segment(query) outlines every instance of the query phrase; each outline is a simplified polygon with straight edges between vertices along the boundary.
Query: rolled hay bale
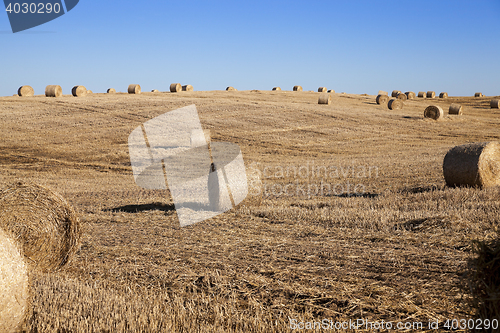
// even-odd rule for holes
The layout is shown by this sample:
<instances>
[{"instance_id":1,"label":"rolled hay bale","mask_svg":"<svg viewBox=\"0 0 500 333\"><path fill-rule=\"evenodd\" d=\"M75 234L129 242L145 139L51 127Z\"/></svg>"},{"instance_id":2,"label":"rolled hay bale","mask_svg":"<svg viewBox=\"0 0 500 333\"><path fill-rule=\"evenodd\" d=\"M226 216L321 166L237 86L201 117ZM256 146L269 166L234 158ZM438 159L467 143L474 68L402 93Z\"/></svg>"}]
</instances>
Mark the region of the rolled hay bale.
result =
<instances>
[{"instance_id":1,"label":"rolled hay bale","mask_svg":"<svg viewBox=\"0 0 500 333\"><path fill-rule=\"evenodd\" d=\"M483 94L480 92L476 92L474 96L475 97L483 97Z\"/></svg>"},{"instance_id":2,"label":"rolled hay bale","mask_svg":"<svg viewBox=\"0 0 500 333\"><path fill-rule=\"evenodd\" d=\"M336 92L332 89L331 89L326 92L330 93L334 93Z\"/></svg>"},{"instance_id":3,"label":"rolled hay bale","mask_svg":"<svg viewBox=\"0 0 500 333\"><path fill-rule=\"evenodd\" d=\"M496 108L496 109L500 108L500 100L498 99L494 99L490 101L490 107L492 108Z\"/></svg>"},{"instance_id":4,"label":"rolled hay bale","mask_svg":"<svg viewBox=\"0 0 500 333\"><path fill-rule=\"evenodd\" d=\"M439 106L431 105L432 106L428 106L424 111L424 118L430 118L436 120L442 119L444 115L444 113L443 109Z\"/></svg>"},{"instance_id":5,"label":"rolled hay bale","mask_svg":"<svg viewBox=\"0 0 500 333\"><path fill-rule=\"evenodd\" d=\"M293 87L293 91L303 91L303 90L302 86L299 86L297 85Z\"/></svg>"},{"instance_id":6,"label":"rolled hay bale","mask_svg":"<svg viewBox=\"0 0 500 333\"><path fill-rule=\"evenodd\" d=\"M443 173L447 186L471 186L483 188L500 185L500 142L492 141L494 142L473 143L456 146L449 150L444 158L443 165Z\"/></svg>"},{"instance_id":7,"label":"rolled hay bale","mask_svg":"<svg viewBox=\"0 0 500 333\"><path fill-rule=\"evenodd\" d=\"M388 95L383 94L379 94L376 98L376 103L379 104L388 104L386 103L390 100L389 99Z\"/></svg>"},{"instance_id":8,"label":"rolled hay bale","mask_svg":"<svg viewBox=\"0 0 500 333\"><path fill-rule=\"evenodd\" d=\"M318 90L318 92L322 93L326 93L328 89L325 87L319 87Z\"/></svg>"},{"instance_id":9,"label":"rolled hay bale","mask_svg":"<svg viewBox=\"0 0 500 333\"><path fill-rule=\"evenodd\" d=\"M178 92L182 91L182 85L179 83L172 83L170 86L170 92Z\"/></svg>"},{"instance_id":10,"label":"rolled hay bale","mask_svg":"<svg viewBox=\"0 0 500 333\"><path fill-rule=\"evenodd\" d=\"M226 88L226 91L237 91L237 89L233 88L235 87L229 86Z\"/></svg>"},{"instance_id":11,"label":"rolled hay bale","mask_svg":"<svg viewBox=\"0 0 500 333\"><path fill-rule=\"evenodd\" d=\"M17 95L23 97L35 96L34 95L34 90L31 86L27 85L26 85L19 87Z\"/></svg>"},{"instance_id":12,"label":"rolled hay bale","mask_svg":"<svg viewBox=\"0 0 500 333\"><path fill-rule=\"evenodd\" d=\"M30 305L28 266L25 261L25 259L19 246L9 235L0 228L0 332L19 332L28 312Z\"/></svg>"},{"instance_id":13,"label":"rolled hay bale","mask_svg":"<svg viewBox=\"0 0 500 333\"><path fill-rule=\"evenodd\" d=\"M463 109L462 105L454 103L452 103L449 108L449 114L452 115L462 115L463 111Z\"/></svg>"},{"instance_id":14,"label":"rolled hay bale","mask_svg":"<svg viewBox=\"0 0 500 333\"><path fill-rule=\"evenodd\" d=\"M319 96L318 100L318 104L323 104L330 105L331 103L331 95L327 93L321 93Z\"/></svg>"},{"instance_id":15,"label":"rolled hay bale","mask_svg":"<svg viewBox=\"0 0 500 333\"><path fill-rule=\"evenodd\" d=\"M281 91L281 88L279 87L274 87L273 86L272 91Z\"/></svg>"},{"instance_id":16,"label":"rolled hay bale","mask_svg":"<svg viewBox=\"0 0 500 333\"><path fill-rule=\"evenodd\" d=\"M19 243L28 264L34 268L45 272L58 269L68 262L78 249L81 235L81 228L79 219L72 207L58 194L47 188L40 185L28 182L18 182L8 186L0 191L0 227Z\"/></svg>"},{"instance_id":17,"label":"rolled hay bale","mask_svg":"<svg viewBox=\"0 0 500 333\"><path fill-rule=\"evenodd\" d=\"M388 103L388 108L391 110L398 110L403 109L404 103L402 100L398 99L390 99Z\"/></svg>"},{"instance_id":18,"label":"rolled hay bale","mask_svg":"<svg viewBox=\"0 0 500 333\"><path fill-rule=\"evenodd\" d=\"M393 90L392 95L391 93L391 97L397 97L399 93L400 95L401 91L397 90Z\"/></svg>"},{"instance_id":19,"label":"rolled hay bale","mask_svg":"<svg viewBox=\"0 0 500 333\"><path fill-rule=\"evenodd\" d=\"M417 93L419 94L417 96L420 98L426 98L426 92L421 92L423 91Z\"/></svg>"},{"instance_id":20,"label":"rolled hay bale","mask_svg":"<svg viewBox=\"0 0 500 333\"><path fill-rule=\"evenodd\" d=\"M153 93L158 93L159 91L160 90L154 89L150 91Z\"/></svg>"},{"instance_id":21,"label":"rolled hay bale","mask_svg":"<svg viewBox=\"0 0 500 333\"><path fill-rule=\"evenodd\" d=\"M428 98L435 98L435 92L433 91L427 91L426 96Z\"/></svg>"},{"instance_id":22,"label":"rolled hay bale","mask_svg":"<svg viewBox=\"0 0 500 333\"><path fill-rule=\"evenodd\" d=\"M48 97L58 97L62 96L62 90L61 86L57 85L47 85L45 91L45 96Z\"/></svg>"},{"instance_id":23,"label":"rolled hay bale","mask_svg":"<svg viewBox=\"0 0 500 333\"><path fill-rule=\"evenodd\" d=\"M141 92L141 88L139 84L130 84L128 87L128 93L131 94L140 94Z\"/></svg>"},{"instance_id":24,"label":"rolled hay bale","mask_svg":"<svg viewBox=\"0 0 500 333\"><path fill-rule=\"evenodd\" d=\"M193 91L194 89L192 85L183 85L182 87L182 91Z\"/></svg>"},{"instance_id":25,"label":"rolled hay bale","mask_svg":"<svg viewBox=\"0 0 500 333\"><path fill-rule=\"evenodd\" d=\"M378 95L387 95L388 97L388 92L380 90L378 91Z\"/></svg>"},{"instance_id":26,"label":"rolled hay bale","mask_svg":"<svg viewBox=\"0 0 500 333\"><path fill-rule=\"evenodd\" d=\"M410 91L406 92L405 91L405 95L407 96L407 99L413 99L417 96L416 95L414 92Z\"/></svg>"},{"instance_id":27,"label":"rolled hay bale","mask_svg":"<svg viewBox=\"0 0 500 333\"><path fill-rule=\"evenodd\" d=\"M111 88L107 89L107 91L108 94L112 94L116 93L116 90L114 88Z\"/></svg>"},{"instance_id":28,"label":"rolled hay bale","mask_svg":"<svg viewBox=\"0 0 500 333\"><path fill-rule=\"evenodd\" d=\"M404 101L406 101L408 99L406 94L404 93L400 93L397 95L397 99Z\"/></svg>"},{"instance_id":29,"label":"rolled hay bale","mask_svg":"<svg viewBox=\"0 0 500 333\"><path fill-rule=\"evenodd\" d=\"M72 88L72 95L75 97L81 97L86 95L87 93L87 89L83 86L81 86L77 85Z\"/></svg>"},{"instance_id":30,"label":"rolled hay bale","mask_svg":"<svg viewBox=\"0 0 500 333\"><path fill-rule=\"evenodd\" d=\"M446 92L442 92L439 94L439 98L448 98L448 93Z\"/></svg>"},{"instance_id":31,"label":"rolled hay bale","mask_svg":"<svg viewBox=\"0 0 500 333\"><path fill-rule=\"evenodd\" d=\"M88 90L87 89L86 94L93 94L92 90Z\"/></svg>"}]
</instances>

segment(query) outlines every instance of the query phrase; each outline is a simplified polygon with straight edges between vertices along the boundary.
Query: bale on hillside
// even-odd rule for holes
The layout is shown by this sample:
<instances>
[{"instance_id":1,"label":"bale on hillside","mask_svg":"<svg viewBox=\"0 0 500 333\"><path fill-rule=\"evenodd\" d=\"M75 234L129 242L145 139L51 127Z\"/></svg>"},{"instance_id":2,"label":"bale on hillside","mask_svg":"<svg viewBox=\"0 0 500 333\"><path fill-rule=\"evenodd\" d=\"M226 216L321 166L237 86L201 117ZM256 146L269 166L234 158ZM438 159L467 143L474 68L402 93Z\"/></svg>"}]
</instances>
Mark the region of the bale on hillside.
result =
<instances>
[{"instance_id":1,"label":"bale on hillside","mask_svg":"<svg viewBox=\"0 0 500 333\"><path fill-rule=\"evenodd\" d=\"M27 259L27 263L37 269L48 271L60 268L69 261L71 257L78 249L81 235L81 228L79 219L72 207L58 194L43 186L27 182L18 182L8 186L0 191L0 228L2 228L15 239L19 242L23 253Z\"/></svg>"},{"instance_id":2,"label":"bale on hillside","mask_svg":"<svg viewBox=\"0 0 500 333\"><path fill-rule=\"evenodd\" d=\"M110 94L116 93L116 90L113 88L109 88L108 90L107 88L107 93Z\"/></svg>"},{"instance_id":3,"label":"bale on hillside","mask_svg":"<svg viewBox=\"0 0 500 333\"><path fill-rule=\"evenodd\" d=\"M330 105L331 103L331 95L327 93L321 93L319 96L318 100L318 104L325 104Z\"/></svg>"},{"instance_id":4,"label":"bale on hillside","mask_svg":"<svg viewBox=\"0 0 500 333\"><path fill-rule=\"evenodd\" d=\"M419 91L417 96L420 98L426 98L426 92Z\"/></svg>"},{"instance_id":5,"label":"bale on hillside","mask_svg":"<svg viewBox=\"0 0 500 333\"><path fill-rule=\"evenodd\" d=\"M87 89L86 94L92 94L93 93L92 90L88 90Z\"/></svg>"},{"instance_id":6,"label":"bale on hillside","mask_svg":"<svg viewBox=\"0 0 500 333\"><path fill-rule=\"evenodd\" d=\"M388 97L388 92L380 90L379 89L378 95L387 95Z\"/></svg>"},{"instance_id":7,"label":"bale on hillside","mask_svg":"<svg viewBox=\"0 0 500 333\"><path fill-rule=\"evenodd\" d=\"M402 100L402 101L406 101L407 99L407 95L403 93L399 93L396 98Z\"/></svg>"},{"instance_id":8,"label":"bale on hillside","mask_svg":"<svg viewBox=\"0 0 500 333\"><path fill-rule=\"evenodd\" d=\"M318 90L318 92L323 93L327 92L327 88L325 87L319 87Z\"/></svg>"},{"instance_id":9,"label":"bale on hillside","mask_svg":"<svg viewBox=\"0 0 500 333\"><path fill-rule=\"evenodd\" d=\"M439 106L431 105L432 106L428 106L424 111L424 118L430 118L436 120L442 119L444 115L444 113L443 109Z\"/></svg>"},{"instance_id":10,"label":"bale on hillside","mask_svg":"<svg viewBox=\"0 0 500 333\"><path fill-rule=\"evenodd\" d=\"M332 89L331 89L326 92L330 93L334 93L336 92Z\"/></svg>"},{"instance_id":11,"label":"bale on hillside","mask_svg":"<svg viewBox=\"0 0 500 333\"><path fill-rule=\"evenodd\" d=\"M405 91L405 95L407 96L407 99L413 99L417 96L416 95L414 92L410 91L406 92Z\"/></svg>"},{"instance_id":12,"label":"bale on hillside","mask_svg":"<svg viewBox=\"0 0 500 333\"><path fill-rule=\"evenodd\" d=\"M463 111L463 109L462 105L454 103L452 103L449 108L449 114L454 115L462 115Z\"/></svg>"},{"instance_id":13,"label":"bale on hillside","mask_svg":"<svg viewBox=\"0 0 500 333\"><path fill-rule=\"evenodd\" d=\"M130 84L128 87L128 93L131 94L140 94L141 92L141 88L139 84Z\"/></svg>"},{"instance_id":14,"label":"bale on hillside","mask_svg":"<svg viewBox=\"0 0 500 333\"><path fill-rule=\"evenodd\" d=\"M483 97L483 94L480 92L476 92L474 96L475 97Z\"/></svg>"},{"instance_id":15,"label":"bale on hillside","mask_svg":"<svg viewBox=\"0 0 500 333\"><path fill-rule=\"evenodd\" d=\"M192 91L194 90L193 86L188 84L189 85L183 85L182 87L182 91Z\"/></svg>"},{"instance_id":16,"label":"bale on hillside","mask_svg":"<svg viewBox=\"0 0 500 333\"><path fill-rule=\"evenodd\" d=\"M293 87L293 91L303 91L303 90L302 86L299 86L297 85Z\"/></svg>"},{"instance_id":17,"label":"bale on hillside","mask_svg":"<svg viewBox=\"0 0 500 333\"><path fill-rule=\"evenodd\" d=\"M435 98L435 92L433 91L429 91L426 93L426 97L429 98Z\"/></svg>"},{"instance_id":18,"label":"bale on hillside","mask_svg":"<svg viewBox=\"0 0 500 333\"><path fill-rule=\"evenodd\" d=\"M226 89L226 91L237 91L237 89L231 86L228 86Z\"/></svg>"},{"instance_id":19,"label":"bale on hillside","mask_svg":"<svg viewBox=\"0 0 500 333\"><path fill-rule=\"evenodd\" d=\"M16 242L5 232L0 227L0 332L18 332L26 318L30 304L28 268L21 250Z\"/></svg>"},{"instance_id":20,"label":"bale on hillside","mask_svg":"<svg viewBox=\"0 0 500 333\"><path fill-rule=\"evenodd\" d=\"M272 91L281 91L281 88L279 87L274 87L273 86Z\"/></svg>"},{"instance_id":21,"label":"bale on hillside","mask_svg":"<svg viewBox=\"0 0 500 333\"><path fill-rule=\"evenodd\" d=\"M379 104L386 104L389 100L389 99L388 95L383 94L379 94L376 98L376 103Z\"/></svg>"},{"instance_id":22,"label":"bale on hillside","mask_svg":"<svg viewBox=\"0 0 500 333\"><path fill-rule=\"evenodd\" d=\"M404 103L402 100L398 99L391 99L388 103L388 108L391 110L399 110L403 108L404 104Z\"/></svg>"},{"instance_id":23,"label":"bale on hillside","mask_svg":"<svg viewBox=\"0 0 500 333\"><path fill-rule=\"evenodd\" d=\"M500 108L500 99L494 99L490 101L490 107L493 108L498 108L496 109Z\"/></svg>"},{"instance_id":24,"label":"bale on hillside","mask_svg":"<svg viewBox=\"0 0 500 333\"><path fill-rule=\"evenodd\" d=\"M447 98L448 97L448 93L446 92L442 92L439 94L439 98Z\"/></svg>"},{"instance_id":25,"label":"bale on hillside","mask_svg":"<svg viewBox=\"0 0 500 333\"><path fill-rule=\"evenodd\" d=\"M153 93L158 93L159 91L160 90L154 89L150 91Z\"/></svg>"},{"instance_id":26,"label":"bale on hillside","mask_svg":"<svg viewBox=\"0 0 500 333\"><path fill-rule=\"evenodd\" d=\"M400 95L401 91L397 90L393 90L391 96L392 97L397 97L399 93Z\"/></svg>"},{"instance_id":27,"label":"bale on hillside","mask_svg":"<svg viewBox=\"0 0 500 333\"><path fill-rule=\"evenodd\" d=\"M83 86L81 86L77 85L72 88L72 95L76 97L81 97L86 95L87 93L87 89Z\"/></svg>"},{"instance_id":28,"label":"bale on hillside","mask_svg":"<svg viewBox=\"0 0 500 333\"><path fill-rule=\"evenodd\" d=\"M47 85L45 91L45 96L48 97L58 97L62 96L62 90L61 86L57 85Z\"/></svg>"},{"instance_id":29,"label":"bale on hillside","mask_svg":"<svg viewBox=\"0 0 500 333\"><path fill-rule=\"evenodd\" d=\"M447 186L471 186L483 188L487 187L500 185L500 142L492 141L494 142L473 143L456 146L449 150L444 158L443 165L443 173Z\"/></svg>"},{"instance_id":30,"label":"bale on hillside","mask_svg":"<svg viewBox=\"0 0 500 333\"><path fill-rule=\"evenodd\" d=\"M34 96L34 90L31 86L27 85L23 85L18 89L18 93L17 95L22 97L29 96Z\"/></svg>"},{"instance_id":31,"label":"bale on hillside","mask_svg":"<svg viewBox=\"0 0 500 333\"><path fill-rule=\"evenodd\" d=\"M179 83L172 83L170 86L170 92L178 92L182 91L182 85Z\"/></svg>"}]
</instances>

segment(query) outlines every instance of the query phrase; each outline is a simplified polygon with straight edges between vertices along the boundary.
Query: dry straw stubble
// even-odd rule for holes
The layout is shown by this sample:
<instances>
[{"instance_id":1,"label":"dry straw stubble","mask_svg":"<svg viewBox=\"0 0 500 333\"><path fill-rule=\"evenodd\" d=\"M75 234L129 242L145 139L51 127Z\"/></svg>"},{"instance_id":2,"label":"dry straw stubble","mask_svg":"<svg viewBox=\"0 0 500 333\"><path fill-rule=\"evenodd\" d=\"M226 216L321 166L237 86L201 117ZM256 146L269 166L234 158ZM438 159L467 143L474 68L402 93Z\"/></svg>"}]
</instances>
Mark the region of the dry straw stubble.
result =
<instances>
[{"instance_id":1,"label":"dry straw stubble","mask_svg":"<svg viewBox=\"0 0 500 333\"><path fill-rule=\"evenodd\" d=\"M18 332L25 319L30 303L28 268L18 244L5 232L0 227L0 332Z\"/></svg>"},{"instance_id":2,"label":"dry straw stubble","mask_svg":"<svg viewBox=\"0 0 500 333\"><path fill-rule=\"evenodd\" d=\"M323 104L330 105L331 103L331 95L327 93L321 93L318 99L318 104Z\"/></svg>"},{"instance_id":3,"label":"dry straw stubble","mask_svg":"<svg viewBox=\"0 0 500 333\"><path fill-rule=\"evenodd\" d=\"M428 118L436 120L439 120L443 118L444 114L444 113L443 109L439 106L431 105L432 106L428 106L424 111L424 118Z\"/></svg>"},{"instance_id":4,"label":"dry straw stubble","mask_svg":"<svg viewBox=\"0 0 500 333\"><path fill-rule=\"evenodd\" d=\"M379 104L388 104L386 103L390 100L389 99L388 95L384 94L379 94L376 98L376 103Z\"/></svg>"},{"instance_id":5,"label":"dry straw stubble","mask_svg":"<svg viewBox=\"0 0 500 333\"><path fill-rule=\"evenodd\" d=\"M182 91L182 85L179 83L172 83L170 86L170 92L178 92Z\"/></svg>"},{"instance_id":6,"label":"dry straw stubble","mask_svg":"<svg viewBox=\"0 0 500 333\"><path fill-rule=\"evenodd\" d=\"M442 92L439 94L439 98L448 98L448 93L446 92Z\"/></svg>"},{"instance_id":7,"label":"dry straw stubble","mask_svg":"<svg viewBox=\"0 0 500 333\"><path fill-rule=\"evenodd\" d=\"M34 96L34 90L31 86L27 85L23 85L25 86L21 86L18 90L18 96L25 97Z\"/></svg>"},{"instance_id":8,"label":"dry straw stubble","mask_svg":"<svg viewBox=\"0 0 500 333\"><path fill-rule=\"evenodd\" d=\"M500 99L494 99L490 101L490 107L493 108L499 109L500 107Z\"/></svg>"},{"instance_id":9,"label":"dry straw stubble","mask_svg":"<svg viewBox=\"0 0 500 333\"><path fill-rule=\"evenodd\" d=\"M140 94L141 92L141 88L139 84L130 84L128 87L128 93L131 94Z\"/></svg>"},{"instance_id":10,"label":"dry straw stubble","mask_svg":"<svg viewBox=\"0 0 500 333\"><path fill-rule=\"evenodd\" d=\"M391 99L388 103L388 108L391 110L398 110L403 109L404 103L401 99Z\"/></svg>"},{"instance_id":11,"label":"dry straw stubble","mask_svg":"<svg viewBox=\"0 0 500 333\"><path fill-rule=\"evenodd\" d=\"M87 93L87 89L83 86L77 85L72 88L72 95L75 97L82 97L86 95Z\"/></svg>"},{"instance_id":12,"label":"dry straw stubble","mask_svg":"<svg viewBox=\"0 0 500 333\"><path fill-rule=\"evenodd\" d=\"M443 165L443 173L447 186L471 186L483 188L500 185L500 143L495 141L493 142L473 143L456 146L449 150L444 158Z\"/></svg>"},{"instance_id":13,"label":"dry straw stubble","mask_svg":"<svg viewBox=\"0 0 500 333\"><path fill-rule=\"evenodd\" d=\"M182 91L194 91L194 90L193 86L188 84L189 85L183 85L182 87Z\"/></svg>"},{"instance_id":14,"label":"dry straw stubble","mask_svg":"<svg viewBox=\"0 0 500 333\"><path fill-rule=\"evenodd\" d=\"M68 262L73 254L78 250L81 234L81 228L79 219L72 207L58 194L43 186L28 182L19 182L9 185L0 192L0 226L19 243L24 254L27 259L27 263L37 269L44 271L56 270Z\"/></svg>"},{"instance_id":15,"label":"dry straw stubble","mask_svg":"<svg viewBox=\"0 0 500 333\"><path fill-rule=\"evenodd\" d=\"M449 114L452 115L462 115L463 113L463 109L462 105L456 103L452 103L449 108Z\"/></svg>"},{"instance_id":16,"label":"dry straw stubble","mask_svg":"<svg viewBox=\"0 0 500 333\"><path fill-rule=\"evenodd\" d=\"M293 91L303 91L303 90L302 86L299 86L297 85L293 87Z\"/></svg>"},{"instance_id":17,"label":"dry straw stubble","mask_svg":"<svg viewBox=\"0 0 500 333\"><path fill-rule=\"evenodd\" d=\"M62 96L62 90L61 86L57 85L47 85L45 91L45 96L48 97L58 97Z\"/></svg>"}]
</instances>

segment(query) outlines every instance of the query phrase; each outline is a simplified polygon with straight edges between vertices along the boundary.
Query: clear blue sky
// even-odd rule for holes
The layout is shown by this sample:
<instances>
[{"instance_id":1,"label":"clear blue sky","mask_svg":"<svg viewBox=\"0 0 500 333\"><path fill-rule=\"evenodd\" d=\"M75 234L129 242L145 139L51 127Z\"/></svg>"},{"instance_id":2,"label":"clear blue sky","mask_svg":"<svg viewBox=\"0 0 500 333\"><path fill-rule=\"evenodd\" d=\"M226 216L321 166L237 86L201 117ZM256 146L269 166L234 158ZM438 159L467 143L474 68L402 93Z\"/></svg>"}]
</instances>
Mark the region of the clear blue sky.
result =
<instances>
[{"instance_id":1,"label":"clear blue sky","mask_svg":"<svg viewBox=\"0 0 500 333\"><path fill-rule=\"evenodd\" d=\"M446 91L451 95L472 95L479 90L487 95L500 95L500 0L342 1L181 1L82 0L73 10L57 19L24 32L12 34L6 12L0 14L1 65L0 74L0 96L11 96L23 84L33 85L36 94L43 94L46 84L60 84L67 95L74 85L84 85L95 92L105 92L109 86L124 92L130 83L139 83L145 92L155 88L165 92L171 83L192 84L196 90L221 90L230 85L240 90L256 89L267 90L279 85L283 90L291 90L294 85L302 85L305 90L315 90L322 85L339 92L375 94L379 90Z\"/></svg>"}]
</instances>

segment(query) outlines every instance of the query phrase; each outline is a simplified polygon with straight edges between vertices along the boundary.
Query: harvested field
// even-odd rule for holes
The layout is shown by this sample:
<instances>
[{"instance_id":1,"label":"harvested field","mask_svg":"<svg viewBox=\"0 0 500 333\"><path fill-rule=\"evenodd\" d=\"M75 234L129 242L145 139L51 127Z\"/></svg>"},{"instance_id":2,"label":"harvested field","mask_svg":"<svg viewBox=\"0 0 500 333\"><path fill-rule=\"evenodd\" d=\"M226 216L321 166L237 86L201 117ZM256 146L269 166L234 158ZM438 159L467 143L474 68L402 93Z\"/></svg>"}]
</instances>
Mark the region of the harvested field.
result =
<instances>
[{"instance_id":1,"label":"harvested field","mask_svg":"<svg viewBox=\"0 0 500 333\"><path fill-rule=\"evenodd\" d=\"M4 185L20 179L37 182L60 193L81 217L83 231L81 248L59 272L32 275L33 312L25 326L27 332L78 332L82 331L117 332L290 332L290 318L302 321L329 319L336 321L358 320L427 322L437 319L442 326L447 318L470 318L475 312L464 276L473 257L472 241L493 239L500 214L500 188L446 188L442 166L445 153L458 144L499 140L500 113L489 106L491 98L453 97L431 101L447 110L452 102L463 105L468 111L460 117L446 115L439 123L422 118L429 101L423 98L407 100L403 110L390 110L376 104L375 95L334 94L330 106L318 105L318 92L225 91L197 92L182 94L93 94L92 98L0 97L2 120L0 160ZM160 114L192 104L196 104L203 129L210 129L212 142L226 141L238 144L250 173L261 175L263 193L258 200L251 196L229 212L181 229L169 191L140 189L134 183L126 140L133 129Z\"/></svg>"}]
</instances>

